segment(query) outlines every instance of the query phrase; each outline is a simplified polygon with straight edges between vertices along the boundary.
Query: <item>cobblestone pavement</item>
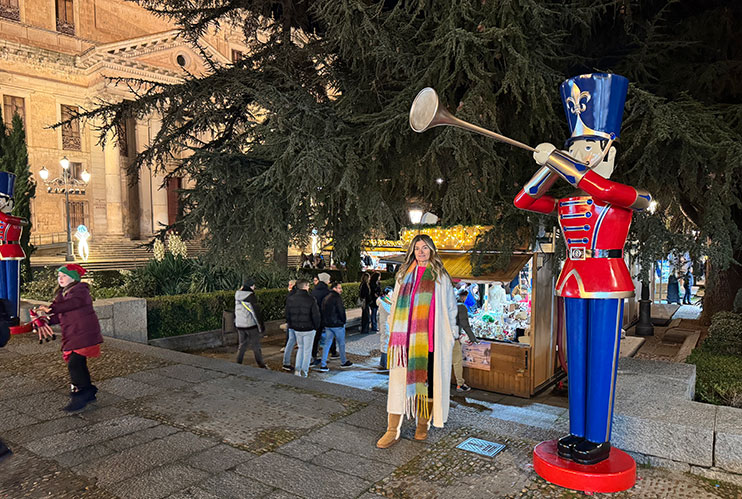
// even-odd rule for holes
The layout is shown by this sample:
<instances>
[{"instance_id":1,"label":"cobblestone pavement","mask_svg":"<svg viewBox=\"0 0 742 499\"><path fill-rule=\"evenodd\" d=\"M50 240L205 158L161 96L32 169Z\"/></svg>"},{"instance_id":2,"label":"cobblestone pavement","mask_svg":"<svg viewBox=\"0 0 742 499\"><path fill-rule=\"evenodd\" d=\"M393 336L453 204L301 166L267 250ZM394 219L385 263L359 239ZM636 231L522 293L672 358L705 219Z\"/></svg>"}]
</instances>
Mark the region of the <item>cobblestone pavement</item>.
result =
<instances>
[{"instance_id":1,"label":"cobblestone pavement","mask_svg":"<svg viewBox=\"0 0 742 499\"><path fill-rule=\"evenodd\" d=\"M0 435L14 451L14 455L0 463L0 498L42 497L121 498L197 498L388 497L414 498L441 497L575 497L583 495L548 485L533 472L529 454L537 441L555 436L553 430L493 418L474 404L458 398L445 429L433 429L427 442L414 442L412 423L405 422L402 441L386 451L373 446L385 426L385 394L372 390L364 390L223 361L107 339L101 357L90 361L92 376L99 389L98 402L72 416L61 411L69 384L57 342L40 345L30 337L16 337L0 354ZM681 498L742 497L742 490L732 485L707 481L692 475L660 469L640 468L636 487L616 497ZM507 444L507 448L494 458L486 458L455 448L468 435ZM556 407L553 416L558 419L564 409Z\"/></svg>"}]
</instances>

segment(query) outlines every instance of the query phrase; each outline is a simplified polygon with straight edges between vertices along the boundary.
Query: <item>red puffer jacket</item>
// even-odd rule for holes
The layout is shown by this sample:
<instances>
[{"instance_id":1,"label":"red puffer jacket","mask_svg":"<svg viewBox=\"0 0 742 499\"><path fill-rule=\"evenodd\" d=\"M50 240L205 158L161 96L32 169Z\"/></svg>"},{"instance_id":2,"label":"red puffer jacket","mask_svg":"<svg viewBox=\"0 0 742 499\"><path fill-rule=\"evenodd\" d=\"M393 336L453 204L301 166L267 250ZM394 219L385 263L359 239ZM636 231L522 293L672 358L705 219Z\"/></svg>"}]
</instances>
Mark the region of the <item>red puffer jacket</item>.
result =
<instances>
[{"instance_id":1,"label":"red puffer jacket","mask_svg":"<svg viewBox=\"0 0 742 499\"><path fill-rule=\"evenodd\" d=\"M99 321L93 307L88 285L87 283L76 282L60 290L50 306L52 314L50 324L60 324L62 331L62 351L69 351L92 346L103 342Z\"/></svg>"}]
</instances>

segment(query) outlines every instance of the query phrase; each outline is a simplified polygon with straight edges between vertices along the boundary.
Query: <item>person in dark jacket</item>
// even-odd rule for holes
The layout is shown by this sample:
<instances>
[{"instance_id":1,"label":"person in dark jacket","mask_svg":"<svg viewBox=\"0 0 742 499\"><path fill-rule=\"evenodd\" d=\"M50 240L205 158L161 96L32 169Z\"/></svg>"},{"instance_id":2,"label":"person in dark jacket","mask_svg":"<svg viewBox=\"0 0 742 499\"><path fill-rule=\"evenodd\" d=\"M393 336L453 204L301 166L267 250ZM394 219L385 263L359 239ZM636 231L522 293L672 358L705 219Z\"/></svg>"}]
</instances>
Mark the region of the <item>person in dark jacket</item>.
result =
<instances>
[{"instance_id":1,"label":"person in dark jacket","mask_svg":"<svg viewBox=\"0 0 742 499\"><path fill-rule=\"evenodd\" d=\"M342 283L335 281L330 284L330 292L322 303L323 315L326 336L319 372L325 372L329 371L327 364L331 340L336 339L339 350L341 365L340 367L345 368L352 366L352 362L348 361L346 357L345 346L345 333L346 313L342 298Z\"/></svg>"},{"instance_id":2,"label":"person in dark jacket","mask_svg":"<svg viewBox=\"0 0 742 499\"><path fill-rule=\"evenodd\" d=\"M683 277L684 294L682 304L692 304L692 287L694 283L694 277L692 272L692 268L689 267Z\"/></svg>"},{"instance_id":3,"label":"person in dark jacket","mask_svg":"<svg viewBox=\"0 0 742 499\"><path fill-rule=\"evenodd\" d=\"M248 346L253 350L255 360L259 367L263 368L267 368L264 362L260 344L260 339L264 332L265 328L262 312L256 297L254 280L247 278L244 282L242 287L235 292L235 326L238 332L239 344L236 362L241 364L243 360L245 352Z\"/></svg>"},{"instance_id":4,"label":"person in dark jacket","mask_svg":"<svg viewBox=\"0 0 742 499\"><path fill-rule=\"evenodd\" d=\"M469 293L466 289L461 289L457 295L458 300L457 307L457 331L454 331L458 336L454 345L452 355L452 362L454 374L457 383L456 392L467 392L472 389L464 382L463 371L462 344L474 343L478 343L470 325L468 315L468 309L465 303Z\"/></svg>"},{"instance_id":5,"label":"person in dark jacket","mask_svg":"<svg viewBox=\"0 0 742 499\"><path fill-rule=\"evenodd\" d=\"M63 410L70 412L82 409L89 403L96 400L97 388L92 384L86 358L100 356L100 345L103 341L99 322L93 306L88 284L80 281L86 270L78 264L68 264L57 269L59 289L52 303L48 306L41 306L37 308L50 316L49 325L60 324L62 333L61 347L64 359L67 363L72 386L69 403ZM46 326L41 328L40 336L52 337L51 327Z\"/></svg>"},{"instance_id":6,"label":"person in dark jacket","mask_svg":"<svg viewBox=\"0 0 742 499\"><path fill-rule=\"evenodd\" d=\"M361 279L359 290L359 301L362 309L361 320L361 334L366 334L370 332L370 302L373 297L370 286L370 277L368 273L363 273Z\"/></svg>"},{"instance_id":7,"label":"person in dark jacket","mask_svg":"<svg viewBox=\"0 0 742 499\"><path fill-rule=\"evenodd\" d=\"M285 346L280 350L283 354L283 364L282 369L285 371L292 372L293 368L291 364L291 356L296 345L296 338L294 333L287 325L286 330L286 335ZM287 299L297 291L295 286L296 280L290 280L288 283L288 292Z\"/></svg>"},{"instance_id":8,"label":"person in dark jacket","mask_svg":"<svg viewBox=\"0 0 742 499\"><path fill-rule=\"evenodd\" d=\"M9 341L10 335L9 324L10 326L10 316L9 312L12 306L8 300L1 299L2 305L0 308L0 313L3 313L3 317L0 320L0 348L4 346ZM0 462L12 455L12 452L2 440L0 440Z\"/></svg>"},{"instance_id":9,"label":"person in dark jacket","mask_svg":"<svg viewBox=\"0 0 742 499\"><path fill-rule=\"evenodd\" d=\"M378 321L378 310L377 299L382 295L380 283L381 273L374 271L371 275L369 282L370 296L368 301L370 313L370 328L372 332L379 332Z\"/></svg>"},{"instance_id":10,"label":"person in dark jacket","mask_svg":"<svg viewBox=\"0 0 742 499\"><path fill-rule=\"evenodd\" d=\"M308 293L309 282L300 278L295 285L296 291L287 297L286 308L287 327L294 332L299 349L296 358L294 375L307 377L310 362L311 350L314 336L321 326L321 319L318 305L314 298Z\"/></svg>"},{"instance_id":11,"label":"person in dark jacket","mask_svg":"<svg viewBox=\"0 0 742 499\"><path fill-rule=\"evenodd\" d=\"M324 299L330 292L328 285L330 281L330 275L324 272L317 275L318 281L311 293L311 294L315 299L320 309L320 314L322 319L322 303ZM322 321L322 325L315 336L312 347L312 361L311 365L314 366L321 364L318 358L318 351L320 344L323 339L323 333L324 321ZM335 350L333 341L333 345L331 348L331 352Z\"/></svg>"}]
</instances>

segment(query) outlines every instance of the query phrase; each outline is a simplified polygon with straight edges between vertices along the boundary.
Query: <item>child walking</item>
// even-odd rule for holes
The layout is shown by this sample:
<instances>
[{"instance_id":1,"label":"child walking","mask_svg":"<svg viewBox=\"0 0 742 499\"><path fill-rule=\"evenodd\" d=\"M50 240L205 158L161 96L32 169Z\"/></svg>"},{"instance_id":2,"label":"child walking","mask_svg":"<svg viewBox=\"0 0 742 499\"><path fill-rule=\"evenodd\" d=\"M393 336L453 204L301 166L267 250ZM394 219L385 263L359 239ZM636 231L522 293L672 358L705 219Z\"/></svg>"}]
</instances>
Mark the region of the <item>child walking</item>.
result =
<instances>
[{"instance_id":1,"label":"child walking","mask_svg":"<svg viewBox=\"0 0 742 499\"><path fill-rule=\"evenodd\" d=\"M59 289L52 303L48 306L39 306L39 310L49 315L49 324L60 324L62 332L61 344L64 359L67 363L72 385L69 404L63 409L68 412L78 411L96 399L97 388L92 384L87 364L87 357L98 357L100 353L100 345L103 341L99 322L93 307L88 285L79 281L87 271L79 264L68 264L57 269ZM51 336L51 329L47 326L40 329L40 336Z\"/></svg>"}]
</instances>

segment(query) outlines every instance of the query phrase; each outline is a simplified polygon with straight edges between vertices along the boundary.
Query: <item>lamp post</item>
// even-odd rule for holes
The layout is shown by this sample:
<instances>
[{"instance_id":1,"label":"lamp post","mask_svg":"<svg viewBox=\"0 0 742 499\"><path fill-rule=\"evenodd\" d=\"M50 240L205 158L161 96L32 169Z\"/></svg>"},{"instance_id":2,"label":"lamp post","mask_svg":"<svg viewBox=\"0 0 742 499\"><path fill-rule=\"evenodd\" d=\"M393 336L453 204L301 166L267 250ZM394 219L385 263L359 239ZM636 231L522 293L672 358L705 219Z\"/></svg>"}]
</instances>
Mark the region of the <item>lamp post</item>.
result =
<instances>
[{"instance_id":1,"label":"lamp post","mask_svg":"<svg viewBox=\"0 0 742 499\"><path fill-rule=\"evenodd\" d=\"M47 187L47 192L52 193L64 193L65 197L66 217L66 261L74 261L74 251L71 233L71 228L70 207L69 194L70 190L79 194L83 194L91 176L85 169L81 174L81 180L74 178L70 178L70 162L66 156L59 161L62 171L62 176L49 181L49 171L44 167L39 171L39 175Z\"/></svg>"}]
</instances>

